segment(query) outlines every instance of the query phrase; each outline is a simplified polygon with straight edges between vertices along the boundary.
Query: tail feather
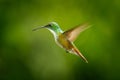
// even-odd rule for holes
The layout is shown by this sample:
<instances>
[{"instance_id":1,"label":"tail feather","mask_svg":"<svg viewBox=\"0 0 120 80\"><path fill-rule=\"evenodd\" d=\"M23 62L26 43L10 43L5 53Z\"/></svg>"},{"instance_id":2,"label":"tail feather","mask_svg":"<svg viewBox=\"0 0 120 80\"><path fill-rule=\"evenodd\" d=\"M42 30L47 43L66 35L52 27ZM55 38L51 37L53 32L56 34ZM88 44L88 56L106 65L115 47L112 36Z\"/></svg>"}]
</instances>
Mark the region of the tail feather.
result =
<instances>
[{"instance_id":1,"label":"tail feather","mask_svg":"<svg viewBox=\"0 0 120 80\"><path fill-rule=\"evenodd\" d=\"M81 52L76 48L73 48L73 51L79 56L87 63L88 63L87 59L81 54L83 53L79 53Z\"/></svg>"}]
</instances>

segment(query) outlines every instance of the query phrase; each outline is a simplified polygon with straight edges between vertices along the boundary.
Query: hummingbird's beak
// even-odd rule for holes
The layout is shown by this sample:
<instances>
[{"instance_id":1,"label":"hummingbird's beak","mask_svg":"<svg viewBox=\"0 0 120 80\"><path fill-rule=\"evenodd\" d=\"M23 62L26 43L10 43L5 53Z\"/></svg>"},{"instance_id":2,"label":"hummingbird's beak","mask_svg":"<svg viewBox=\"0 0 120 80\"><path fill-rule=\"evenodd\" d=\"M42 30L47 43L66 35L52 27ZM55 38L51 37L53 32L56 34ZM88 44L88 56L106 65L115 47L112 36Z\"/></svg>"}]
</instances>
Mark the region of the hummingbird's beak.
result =
<instances>
[{"instance_id":1,"label":"hummingbird's beak","mask_svg":"<svg viewBox=\"0 0 120 80\"><path fill-rule=\"evenodd\" d=\"M32 30L32 31L36 31L40 29L45 28L45 26L41 26L43 27L38 27Z\"/></svg>"},{"instance_id":2,"label":"hummingbird's beak","mask_svg":"<svg viewBox=\"0 0 120 80\"><path fill-rule=\"evenodd\" d=\"M47 28L51 25L49 24L47 24L47 25L39 27L36 28L31 31L35 31L43 28Z\"/></svg>"}]
</instances>

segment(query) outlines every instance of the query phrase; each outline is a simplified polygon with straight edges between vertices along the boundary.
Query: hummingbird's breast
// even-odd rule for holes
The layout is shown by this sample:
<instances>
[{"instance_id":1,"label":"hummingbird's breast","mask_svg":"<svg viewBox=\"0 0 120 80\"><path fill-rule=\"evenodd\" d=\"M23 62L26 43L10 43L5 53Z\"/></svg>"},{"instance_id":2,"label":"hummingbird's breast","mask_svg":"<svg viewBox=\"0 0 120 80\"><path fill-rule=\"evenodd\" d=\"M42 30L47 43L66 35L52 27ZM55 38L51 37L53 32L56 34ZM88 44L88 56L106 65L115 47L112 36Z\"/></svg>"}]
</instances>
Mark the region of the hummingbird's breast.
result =
<instances>
[{"instance_id":1,"label":"hummingbird's breast","mask_svg":"<svg viewBox=\"0 0 120 80\"><path fill-rule=\"evenodd\" d=\"M57 39L56 41L59 46L67 50L71 50L73 47L72 42L70 42L64 34L60 34Z\"/></svg>"}]
</instances>

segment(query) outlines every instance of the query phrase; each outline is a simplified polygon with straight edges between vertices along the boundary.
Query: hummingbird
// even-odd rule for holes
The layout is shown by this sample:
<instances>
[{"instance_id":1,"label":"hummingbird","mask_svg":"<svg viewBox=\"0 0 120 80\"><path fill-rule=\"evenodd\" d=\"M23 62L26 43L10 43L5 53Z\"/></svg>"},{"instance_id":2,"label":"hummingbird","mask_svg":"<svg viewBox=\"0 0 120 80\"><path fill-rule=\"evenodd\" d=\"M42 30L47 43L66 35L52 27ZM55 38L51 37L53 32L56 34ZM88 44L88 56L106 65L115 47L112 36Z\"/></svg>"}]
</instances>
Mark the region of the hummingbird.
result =
<instances>
[{"instance_id":1,"label":"hummingbird","mask_svg":"<svg viewBox=\"0 0 120 80\"><path fill-rule=\"evenodd\" d=\"M44 28L48 29L54 36L54 38L57 45L58 43L58 47L59 46L65 50L66 52L74 54L81 57L83 60L84 61L87 63L89 62L87 60L83 55L78 49L73 42L75 41L79 34L90 27L90 26L87 25L89 24L84 24L74 27L73 28L66 31L63 31L60 27L56 22L51 22L46 25L39 27L38 27L32 30L34 31Z\"/></svg>"}]
</instances>

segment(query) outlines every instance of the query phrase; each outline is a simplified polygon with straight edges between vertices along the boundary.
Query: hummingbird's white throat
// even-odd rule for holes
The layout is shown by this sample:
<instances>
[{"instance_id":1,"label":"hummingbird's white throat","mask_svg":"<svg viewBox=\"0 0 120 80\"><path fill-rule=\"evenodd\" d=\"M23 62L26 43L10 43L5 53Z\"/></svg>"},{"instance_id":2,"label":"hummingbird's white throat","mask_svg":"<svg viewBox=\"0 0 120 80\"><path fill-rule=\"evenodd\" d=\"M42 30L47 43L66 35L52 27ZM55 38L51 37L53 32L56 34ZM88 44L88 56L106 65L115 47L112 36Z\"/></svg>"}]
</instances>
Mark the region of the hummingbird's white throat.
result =
<instances>
[{"instance_id":1,"label":"hummingbird's white throat","mask_svg":"<svg viewBox=\"0 0 120 80\"><path fill-rule=\"evenodd\" d=\"M56 40L57 36L56 32L48 28L47 28L53 35Z\"/></svg>"}]
</instances>

